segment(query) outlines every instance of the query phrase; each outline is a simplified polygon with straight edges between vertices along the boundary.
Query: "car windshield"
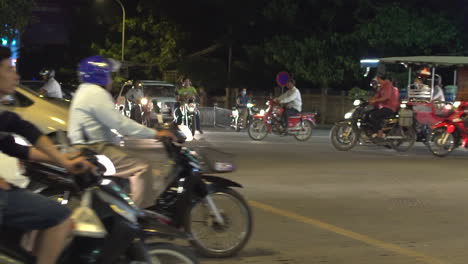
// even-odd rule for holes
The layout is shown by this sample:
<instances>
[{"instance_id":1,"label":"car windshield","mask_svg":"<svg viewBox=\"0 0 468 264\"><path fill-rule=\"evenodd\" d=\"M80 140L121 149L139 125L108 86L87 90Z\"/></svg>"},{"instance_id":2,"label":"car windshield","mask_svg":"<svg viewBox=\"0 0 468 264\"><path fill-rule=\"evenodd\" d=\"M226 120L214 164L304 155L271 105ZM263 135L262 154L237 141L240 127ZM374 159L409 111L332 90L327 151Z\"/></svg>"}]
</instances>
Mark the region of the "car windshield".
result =
<instances>
[{"instance_id":1,"label":"car windshield","mask_svg":"<svg viewBox=\"0 0 468 264\"><path fill-rule=\"evenodd\" d=\"M175 97L175 87L173 86L150 85L149 85L145 85L144 88L144 90L145 96L152 97Z\"/></svg>"}]
</instances>

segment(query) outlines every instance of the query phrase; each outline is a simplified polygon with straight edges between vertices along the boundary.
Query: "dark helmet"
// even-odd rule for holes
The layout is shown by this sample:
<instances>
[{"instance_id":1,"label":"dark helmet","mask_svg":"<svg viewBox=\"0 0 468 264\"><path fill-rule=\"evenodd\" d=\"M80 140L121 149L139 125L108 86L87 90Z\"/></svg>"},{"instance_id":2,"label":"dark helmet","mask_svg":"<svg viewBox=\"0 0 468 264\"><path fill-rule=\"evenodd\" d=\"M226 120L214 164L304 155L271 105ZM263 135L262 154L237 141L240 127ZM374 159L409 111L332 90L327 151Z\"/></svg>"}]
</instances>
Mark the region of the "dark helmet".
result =
<instances>
[{"instance_id":1,"label":"dark helmet","mask_svg":"<svg viewBox=\"0 0 468 264\"><path fill-rule=\"evenodd\" d=\"M53 78L51 77L55 77L55 71L51 69L46 69L42 70L39 74L42 76L44 76L48 79Z\"/></svg>"},{"instance_id":2,"label":"dark helmet","mask_svg":"<svg viewBox=\"0 0 468 264\"><path fill-rule=\"evenodd\" d=\"M111 72L117 71L120 66L117 61L105 58L101 56L93 56L85 59L80 62L78 68L78 72L80 81L83 82L96 84L102 86L106 86L111 80Z\"/></svg>"}]
</instances>

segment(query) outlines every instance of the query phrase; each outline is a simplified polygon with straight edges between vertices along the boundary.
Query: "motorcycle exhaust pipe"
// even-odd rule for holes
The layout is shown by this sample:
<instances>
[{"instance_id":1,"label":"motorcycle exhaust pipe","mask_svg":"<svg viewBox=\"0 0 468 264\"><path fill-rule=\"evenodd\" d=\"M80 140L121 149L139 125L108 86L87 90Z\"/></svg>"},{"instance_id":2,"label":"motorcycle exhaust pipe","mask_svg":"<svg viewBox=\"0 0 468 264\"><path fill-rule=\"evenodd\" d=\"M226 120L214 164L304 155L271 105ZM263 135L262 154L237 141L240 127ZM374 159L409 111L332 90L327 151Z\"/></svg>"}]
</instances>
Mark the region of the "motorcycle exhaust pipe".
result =
<instances>
[{"instance_id":1,"label":"motorcycle exhaust pipe","mask_svg":"<svg viewBox=\"0 0 468 264\"><path fill-rule=\"evenodd\" d=\"M406 137L400 136L386 136L385 139L403 139Z\"/></svg>"}]
</instances>

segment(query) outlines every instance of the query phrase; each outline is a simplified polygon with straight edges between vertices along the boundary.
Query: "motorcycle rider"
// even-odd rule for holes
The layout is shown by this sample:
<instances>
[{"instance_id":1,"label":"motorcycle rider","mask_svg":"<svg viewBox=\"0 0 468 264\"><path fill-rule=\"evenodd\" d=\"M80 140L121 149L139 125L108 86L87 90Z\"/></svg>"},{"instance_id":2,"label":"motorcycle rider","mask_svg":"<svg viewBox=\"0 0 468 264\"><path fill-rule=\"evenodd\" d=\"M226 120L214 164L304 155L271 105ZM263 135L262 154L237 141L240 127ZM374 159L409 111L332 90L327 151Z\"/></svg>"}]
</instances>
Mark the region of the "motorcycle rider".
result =
<instances>
[{"instance_id":1,"label":"motorcycle rider","mask_svg":"<svg viewBox=\"0 0 468 264\"><path fill-rule=\"evenodd\" d=\"M42 86L38 92L39 93L43 95L50 97L63 99L63 95L62 90L60 85L55 79L55 71L53 70L44 70L40 72L40 74L45 82L46 81L44 85Z\"/></svg>"},{"instance_id":2,"label":"motorcycle rider","mask_svg":"<svg viewBox=\"0 0 468 264\"><path fill-rule=\"evenodd\" d=\"M374 137L384 138L384 132L382 129L382 124L385 119L393 115L397 110L399 106L399 100L398 96L395 92L392 82L389 81L384 74L378 74L376 79L380 87L377 91L375 96L369 99L369 103L375 105L377 109L369 114L370 123L376 132L373 136Z\"/></svg>"},{"instance_id":3,"label":"motorcycle rider","mask_svg":"<svg viewBox=\"0 0 468 264\"><path fill-rule=\"evenodd\" d=\"M197 94L198 96L197 90L193 87L190 79L189 78L185 78L182 84L182 88L178 90L179 100L182 106L186 104L196 104ZM200 134L203 134L203 131L201 129L200 113L197 107L195 106L195 121L196 131L197 129ZM187 109L184 109L184 113L187 113Z\"/></svg>"},{"instance_id":4,"label":"motorcycle rider","mask_svg":"<svg viewBox=\"0 0 468 264\"><path fill-rule=\"evenodd\" d=\"M244 127L245 128L247 124L248 112L247 104L250 102L250 99L248 95L247 94L247 89L245 88L244 87L241 91L240 95L236 98L236 105L239 110L240 110L239 115L239 117L242 117L242 127ZM238 118L236 121L237 122Z\"/></svg>"},{"instance_id":5,"label":"motorcycle rider","mask_svg":"<svg viewBox=\"0 0 468 264\"><path fill-rule=\"evenodd\" d=\"M125 95L126 99L131 102L130 103L131 109L130 118L136 121L141 124L142 122L140 103L141 100L144 96L141 83L137 81L134 81L132 87Z\"/></svg>"},{"instance_id":6,"label":"motorcycle rider","mask_svg":"<svg viewBox=\"0 0 468 264\"><path fill-rule=\"evenodd\" d=\"M79 76L81 82L71 103L68 130L71 143L79 148L85 147L107 156L114 164L116 171L115 177L129 178L132 198L138 207L145 208L154 205L157 198L162 191L163 177L153 172L150 165L135 158L131 153L118 146L112 144L114 138L112 129L117 130L121 135L143 138L154 138L169 137L177 141L176 136L169 131L161 130L157 131L146 127L120 114L118 110L114 108L112 96L109 92L112 88L111 71L117 71L116 63L101 56L92 56L81 61L78 67Z\"/></svg>"},{"instance_id":7,"label":"motorcycle rider","mask_svg":"<svg viewBox=\"0 0 468 264\"><path fill-rule=\"evenodd\" d=\"M274 100L277 102L283 104L287 104L284 111L282 116L283 126L283 134L287 134L288 125L288 121L289 117L297 114L302 111L302 102L300 90L295 87L296 83L294 79L289 79L286 84L286 87L289 89L283 94Z\"/></svg>"},{"instance_id":8,"label":"motorcycle rider","mask_svg":"<svg viewBox=\"0 0 468 264\"><path fill-rule=\"evenodd\" d=\"M55 264L63 248L72 228L72 222L69 209L48 198L14 186L4 180L0 171L0 226L17 229L24 231L41 230L36 240L33 252L37 257L37 264ZM82 173L91 165L81 158L70 160L59 152L47 137L42 134L33 124L20 118L17 114L2 109L0 104L0 151L18 158L55 164L63 167L72 173ZM11 63L11 50L5 47L0 47L0 98L4 96L15 92L15 88L19 81L19 77ZM6 133L15 133L23 136L35 146L29 147L16 144L14 138Z\"/></svg>"}]
</instances>

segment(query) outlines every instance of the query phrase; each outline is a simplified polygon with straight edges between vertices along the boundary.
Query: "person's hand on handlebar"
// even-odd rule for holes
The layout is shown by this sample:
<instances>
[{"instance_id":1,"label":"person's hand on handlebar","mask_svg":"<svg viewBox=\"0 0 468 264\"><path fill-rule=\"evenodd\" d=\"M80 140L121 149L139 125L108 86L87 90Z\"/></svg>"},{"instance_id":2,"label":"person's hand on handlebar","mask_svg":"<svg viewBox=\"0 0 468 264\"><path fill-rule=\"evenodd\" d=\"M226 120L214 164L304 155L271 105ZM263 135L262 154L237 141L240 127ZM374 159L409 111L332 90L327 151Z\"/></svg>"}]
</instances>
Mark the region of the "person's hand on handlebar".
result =
<instances>
[{"instance_id":1,"label":"person's hand on handlebar","mask_svg":"<svg viewBox=\"0 0 468 264\"><path fill-rule=\"evenodd\" d=\"M178 140L178 139L176 135L168 130L158 130L155 138L158 140L162 140L160 139L165 137L168 138L170 138L172 141L177 142Z\"/></svg>"},{"instance_id":2,"label":"person's hand on handlebar","mask_svg":"<svg viewBox=\"0 0 468 264\"><path fill-rule=\"evenodd\" d=\"M88 161L83 157L79 157L71 160L66 160L64 164L61 165L69 172L73 174L80 174L85 172L91 169L95 169L95 166Z\"/></svg>"}]
</instances>

